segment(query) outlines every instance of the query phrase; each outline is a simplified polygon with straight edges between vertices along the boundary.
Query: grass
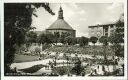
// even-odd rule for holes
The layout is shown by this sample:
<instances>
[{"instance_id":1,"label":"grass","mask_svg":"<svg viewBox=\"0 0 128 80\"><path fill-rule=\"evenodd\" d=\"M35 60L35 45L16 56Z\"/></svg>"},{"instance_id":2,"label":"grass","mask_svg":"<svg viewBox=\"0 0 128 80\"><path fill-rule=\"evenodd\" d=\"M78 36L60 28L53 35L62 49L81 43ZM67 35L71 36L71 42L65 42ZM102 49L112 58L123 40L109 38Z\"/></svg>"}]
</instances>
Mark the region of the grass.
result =
<instances>
[{"instance_id":1,"label":"grass","mask_svg":"<svg viewBox=\"0 0 128 80\"><path fill-rule=\"evenodd\" d=\"M14 63L27 62L34 61L38 60L39 56L30 56L26 55L16 54L15 56Z\"/></svg>"}]
</instances>

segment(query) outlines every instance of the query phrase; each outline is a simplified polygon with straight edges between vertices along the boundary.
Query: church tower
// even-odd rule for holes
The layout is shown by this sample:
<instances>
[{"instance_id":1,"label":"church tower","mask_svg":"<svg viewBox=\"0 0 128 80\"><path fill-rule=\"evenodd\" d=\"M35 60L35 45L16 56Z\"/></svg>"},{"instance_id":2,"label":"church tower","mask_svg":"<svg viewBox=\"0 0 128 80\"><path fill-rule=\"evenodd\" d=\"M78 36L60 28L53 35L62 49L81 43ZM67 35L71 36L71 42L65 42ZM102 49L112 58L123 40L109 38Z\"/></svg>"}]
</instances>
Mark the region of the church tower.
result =
<instances>
[{"instance_id":1,"label":"church tower","mask_svg":"<svg viewBox=\"0 0 128 80\"><path fill-rule=\"evenodd\" d=\"M60 7L58 12L58 16L56 21L51 25L49 25L51 26L46 29L46 33L53 33L51 34L59 33L61 35L63 33L67 34L66 33L70 34L70 36L75 37L76 33L74 29L64 20L63 14L63 10L61 6Z\"/></svg>"},{"instance_id":2,"label":"church tower","mask_svg":"<svg viewBox=\"0 0 128 80\"><path fill-rule=\"evenodd\" d=\"M58 19L63 19L63 11L61 6L60 9L58 12Z\"/></svg>"}]
</instances>

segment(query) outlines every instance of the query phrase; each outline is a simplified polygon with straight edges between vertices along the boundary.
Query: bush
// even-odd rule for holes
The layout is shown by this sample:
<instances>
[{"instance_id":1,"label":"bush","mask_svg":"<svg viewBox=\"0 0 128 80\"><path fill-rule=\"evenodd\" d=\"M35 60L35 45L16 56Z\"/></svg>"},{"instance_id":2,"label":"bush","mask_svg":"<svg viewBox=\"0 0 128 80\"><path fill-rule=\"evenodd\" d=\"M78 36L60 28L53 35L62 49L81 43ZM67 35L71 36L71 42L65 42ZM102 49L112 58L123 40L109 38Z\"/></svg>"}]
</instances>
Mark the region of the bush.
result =
<instances>
[{"instance_id":1,"label":"bush","mask_svg":"<svg viewBox=\"0 0 128 80\"><path fill-rule=\"evenodd\" d=\"M80 37L80 40L79 38L78 42L80 45L81 46L89 45L88 44L89 39L85 37Z\"/></svg>"},{"instance_id":2,"label":"bush","mask_svg":"<svg viewBox=\"0 0 128 80\"><path fill-rule=\"evenodd\" d=\"M35 48L35 53L40 53L41 51L42 50L38 47Z\"/></svg>"},{"instance_id":3,"label":"bush","mask_svg":"<svg viewBox=\"0 0 128 80\"><path fill-rule=\"evenodd\" d=\"M77 75L81 75L81 73L82 73L84 69L81 65L81 62L78 58L78 61L76 61L75 66L72 68L71 73Z\"/></svg>"},{"instance_id":4,"label":"bush","mask_svg":"<svg viewBox=\"0 0 128 80\"><path fill-rule=\"evenodd\" d=\"M98 38L96 37L92 37L94 36L90 37L89 42L92 42L95 46L96 41L97 43Z\"/></svg>"},{"instance_id":5,"label":"bush","mask_svg":"<svg viewBox=\"0 0 128 80\"><path fill-rule=\"evenodd\" d=\"M63 67L55 67L53 70L54 73L57 74L58 74L62 76L66 74L67 74L68 68L65 66L61 66Z\"/></svg>"}]
</instances>

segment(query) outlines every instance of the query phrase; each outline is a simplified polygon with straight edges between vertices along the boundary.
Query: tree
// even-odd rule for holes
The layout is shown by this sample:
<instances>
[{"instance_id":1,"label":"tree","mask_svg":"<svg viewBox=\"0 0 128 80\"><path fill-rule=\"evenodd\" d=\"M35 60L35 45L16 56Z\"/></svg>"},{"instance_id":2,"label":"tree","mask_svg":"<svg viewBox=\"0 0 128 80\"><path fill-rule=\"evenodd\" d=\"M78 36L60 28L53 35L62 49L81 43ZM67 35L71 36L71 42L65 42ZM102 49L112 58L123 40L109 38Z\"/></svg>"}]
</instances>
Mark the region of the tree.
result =
<instances>
[{"instance_id":1,"label":"tree","mask_svg":"<svg viewBox=\"0 0 128 80\"><path fill-rule=\"evenodd\" d=\"M89 39L85 37L81 36L83 37L80 37L79 41L78 41L81 47L82 46L88 45L88 43Z\"/></svg>"},{"instance_id":2,"label":"tree","mask_svg":"<svg viewBox=\"0 0 128 80\"><path fill-rule=\"evenodd\" d=\"M28 51L28 48L33 44L31 43L36 43L37 41L37 34L35 32L31 31L30 31L26 33L25 37L25 41L24 42L26 46L26 50Z\"/></svg>"},{"instance_id":3,"label":"tree","mask_svg":"<svg viewBox=\"0 0 128 80\"><path fill-rule=\"evenodd\" d=\"M42 44L42 50L46 50L44 49L48 48L48 45L54 42L53 41L54 36L51 34L45 34L43 33L39 35L37 39L38 43L41 44ZM47 48L46 46L47 44Z\"/></svg>"},{"instance_id":4,"label":"tree","mask_svg":"<svg viewBox=\"0 0 128 80\"><path fill-rule=\"evenodd\" d=\"M55 32L54 35L54 42L57 43L59 42L60 34L59 32Z\"/></svg>"},{"instance_id":5,"label":"tree","mask_svg":"<svg viewBox=\"0 0 128 80\"><path fill-rule=\"evenodd\" d=\"M119 35L115 33L117 32L114 32L110 35L109 40L109 41L112 45L112 47L115 53L115 56L123 56L124 53L122 53L124 50L120 43L123 43L124 41L121 35L119 33Z\"/></svg>"},{"instance_id":6,"label":"tree","mask_svg":"<svg viewBox=\"0 0 128 80\"><path fill-rule=\"evenodd\" d=\"M109 42L113 44L119 44L124 42L124 40L122 34L117 34L117 32L113 31L115 32L111 33L111 35L109 37Z\"/></svg>"},{"instance_id":7,"label":"tree","mask_svg":"<svg viewBox=\"0 0 128 80\"><path fill-rule=\"evenodd\" d=\"M66 44L66 42L65 38L69 36L70 36L70 34L66 32L62 32L60 36L60 42L64 44Z\"/></svg>"},{"instance_id":8,"label":"tree","mask_svg":"<svg viewBox=\"0 0 128 80\"><path fill-rule=\"evenodd\" d=\"M46 35L43 33L39 35L37 39L37 42L40 44L44 44L46 41Z\"/></svg>"},{"instance_id":9,"label":"tree","mask_svg":"<svg viewBox=\"0 0 128 80\"><path fill-rule=\"evenodd\" d=\"M81 74L84 69L81 65L81 62L79 58L78 59L75 63L75 65L72 69L72 73L76 74L77 75L81 75Z\"/></svg>"},{"instance_id":10,"label":"tree","mask_svg":"<svg viewBox=\"0 0 128 80\"><path fill-rule=\"evenodd\" d=\"M36 33L32 31L31 31L26 34L27 42L28 43L33 44L31 43L36 43L37 41L37 33Z\"/></svg>"},{"instance_id":11,"label":"tree","mask_svg":"<svg viewBox=\"0 0 128 80\"><path fill-rule=\"evenodd\" d=\"M25 39L25 36L28 31L32 29L34 29L34 27L31 27L32 19L32 15L36 15L34 16L38 17L35 13L36 9L40 7L45 7L43 8L51 14L54 15L54 14L50 8L48 3L21 3L23 4L19 3L7 3L5 4L4 5L4 33L5 31L4 36L4 58L5 68L4 66L5 71L4 71L5 73L10 72L10 70L9 65L13 62L14 58L15 50L16 52L15 45L21 46L20 45L24 43Z\"/></svg>"},{"instance_id":12,"label":"tree","mask_svg":"<svg viewBox=\"0 0 128 80\"><path fill-rule=\"evenodd\" d=\"M104 44L102 45L106 45L104 46L108 45L108 37L106 36L102 36L99 38L99 42L102 43Z\"/></svg>"},{"instance_id":13,"label":"tree","mask_svg":"<svg viewBox=\"0 0 128 80\"><path fill-rule=\"evenodd\" d=\"M102 36L99 40L100 43L103 43L104 51L104 59L107 60L106 51L106 47L108 44L108 37L106 36Z\"/></svg>"},{"instance_id":14,"label":"tree","mask_svg":"<svg viewBox=\"0 0 128 80\"><path fill-rule=\"evenodd\" d=\"M89 41L92 42L95 46L96 41L97 43L98 38L93 36L91 37L90 37Z\"/></svg>"},{"instance_id":15,"label":"tree","mask_svg":"<svg viewBox=\"0 0 128 80\"><path fill-rule=\"evenodd\" d=\"M119 57L121 57L119 56L124 57L124 46L121 46L121 43L124 43L124 20L121 20L121 18L116 22L116 23L115 27L116 26L115 30L111 33L109 37L109 41L112 45L112 48L114 52L114 55ZM115 69L116 61L115 59L114 63L113 67L114 65L114 69ZM121 17L123 16L122 14Z\"/></svg>"},{"instance_id":16,"label":"tree","mask_svg":"<svg viewBox=\"0 0 128 80\"><path fill-rule=\"evenodd\" d=\"M35 53L41 57L41 51L40 47L36 47L35 49Z\"/></svg>"},{"instance_id":17,"label":"tree","mask_svg":"<svg viewBox=\"0 0 128 80\"><path fill-rule=\"evenodd\" d=\"M73 37L69 36L65 38L64 41L69 45L73 45L77 42L74 40L77 40Z\"/></svg>"},{"instance_id":18,"label":"tree","mask_svg":"<svg viewBox=\"0 0 128 80\"><path fill-rule=\"evenodd\" d=\"M110 35L109 40L112 44L119 44L124 42L124 20L123 16L125 15L122 14L120 18L116 23L115 25L116 27L112 34Z\"/></svg>"},{"instance_id":19,"label":"tree","mask_svg":"<svg viewBox=\"0 0 128 80\"><path fill-rule=\"evenodd\" d=\"M54 41L54 35L51 33L47 34L46 35L46 43L48 44L52 44Z\"/></svg>"},{"instance_id":20,"label":"tree","mask_svg":"<svg viewBox=\"0 0 128 80\"><path fill-rule=\"evenodd\" d=\"M116 28L113 32L113 34L112 32L109 38L109 41L112 45L113 43L113 49L115 53L116 56L124 56L123 53L124 55L123 51L124 53L124 47L121 46L121 43L124 43L124 21L120 19L119 20L118 22L117 20L116 27Z\"/></svg>"}]
</instances>

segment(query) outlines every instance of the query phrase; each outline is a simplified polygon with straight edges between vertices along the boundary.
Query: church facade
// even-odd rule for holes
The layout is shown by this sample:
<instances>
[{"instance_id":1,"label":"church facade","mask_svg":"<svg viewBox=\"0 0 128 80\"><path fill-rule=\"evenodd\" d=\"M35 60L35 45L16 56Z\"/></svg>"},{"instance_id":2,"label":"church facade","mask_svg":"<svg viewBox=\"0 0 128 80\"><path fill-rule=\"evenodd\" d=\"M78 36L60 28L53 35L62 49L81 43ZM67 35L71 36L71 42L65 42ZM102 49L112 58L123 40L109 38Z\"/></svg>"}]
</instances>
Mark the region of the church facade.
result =
<instances>
[{"instance_id":1,"label":"church facade","mask_svg":"<svg viewBox=\"0 0 128 80\"><path fill-rule=\"evenodd\" d=\"M64 34L68 33L71 37L75 37L76 35L76 30L75 30L64 20L62 7L60 7L60 10L58 12L58 17L56 21L46 29L46 34L51 33L53 34L58 33L61 35L63 34L61 33L66 33Z\"/></svg>"}]
</instances>

